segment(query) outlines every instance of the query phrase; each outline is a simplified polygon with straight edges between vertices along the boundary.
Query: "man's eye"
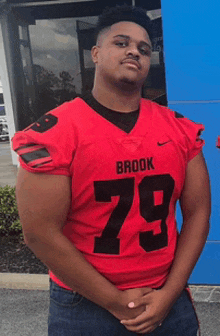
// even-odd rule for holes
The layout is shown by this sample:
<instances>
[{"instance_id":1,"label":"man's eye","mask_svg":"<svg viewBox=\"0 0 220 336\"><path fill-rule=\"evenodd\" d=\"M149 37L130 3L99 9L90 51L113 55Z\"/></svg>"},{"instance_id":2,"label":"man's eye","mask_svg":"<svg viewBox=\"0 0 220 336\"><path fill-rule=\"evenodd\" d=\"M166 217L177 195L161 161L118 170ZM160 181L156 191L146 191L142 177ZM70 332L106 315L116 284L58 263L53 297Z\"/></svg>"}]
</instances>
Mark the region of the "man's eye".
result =
<instances>
[{"instance_id":1,"label":"man's eye","mask_svg":"<svg viewBox=\"0 0 220 336\"><path fill-rule=\"evenodd\" d=\"M115 42L116 45L120 47L126 47L127 46L127 42L119 41Z\"/></svg>"},{"instance_id":2,"label":"man's eye","mask_svg":"<svg viewBox=\"0 0 220 336\"><path fill-rule=\"evenodd\" d=\"M140 49L139 47L139 52L143 55L147 56L151 56L151 49L150 48L142 47Z\"/></svg>"}]
</instances>

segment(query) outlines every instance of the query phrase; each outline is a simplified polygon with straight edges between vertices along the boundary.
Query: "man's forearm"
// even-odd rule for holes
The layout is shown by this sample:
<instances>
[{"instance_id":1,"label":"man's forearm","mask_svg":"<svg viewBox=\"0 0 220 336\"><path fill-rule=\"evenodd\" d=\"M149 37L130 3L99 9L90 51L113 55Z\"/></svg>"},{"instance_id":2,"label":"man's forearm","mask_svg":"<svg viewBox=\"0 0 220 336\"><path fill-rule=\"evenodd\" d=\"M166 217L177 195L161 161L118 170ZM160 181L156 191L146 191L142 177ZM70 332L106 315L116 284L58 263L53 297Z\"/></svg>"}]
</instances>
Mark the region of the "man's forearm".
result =
<instances>
[{"instance_id":1,"label":"man's forearm","mask_svg":"<svg viewBox=\"0 0 220 336\"><path fill-rule=\"evenodd\" d=\"M177 247L173 264L167 280L163 288L169 292L171 296L175 300L179 296L181 292L184 288L193 269L200 255L205 244L209 229L208 216L201 211L188 219L183 223L181 234L180 234Z\"/></svg>"},{"instance_id":2,"label":"man's forearm","mask_svg":"<svg viewBox=\"0 0 220 336\"><path fill-rule=\"evenodd\" d=\"M94 269L85 259L82 255L61 232L51 233L51 238L46 235L42 236L32 235L26 237L25 241L29 247L35 254L58 278L75 291L83 295L92 301L106 308L114 303L118 297L120 291L112 284Z\"/></svg>"},{"instance_id":3,"label":"man's forearm","mask_svg":"<svg viewBox=\"0 0 220 336\"><path fill-rule=\"evenodd\" d=\"M29 247L42 262L62 281L68 286L93 302L101 306L110 312L116 317L120 319L138 316L144 309L144 307L137 308L136 311L131 311L128 307L128 303L135 298L142 295L146 289L137 289L125 291L121 291L98 272L87 262L83 256L61 232L55 231L57 232L50 232L50 236L47 234L37 235L30 234L25 236L25 241Z\"/></svg>"}]
</instances>

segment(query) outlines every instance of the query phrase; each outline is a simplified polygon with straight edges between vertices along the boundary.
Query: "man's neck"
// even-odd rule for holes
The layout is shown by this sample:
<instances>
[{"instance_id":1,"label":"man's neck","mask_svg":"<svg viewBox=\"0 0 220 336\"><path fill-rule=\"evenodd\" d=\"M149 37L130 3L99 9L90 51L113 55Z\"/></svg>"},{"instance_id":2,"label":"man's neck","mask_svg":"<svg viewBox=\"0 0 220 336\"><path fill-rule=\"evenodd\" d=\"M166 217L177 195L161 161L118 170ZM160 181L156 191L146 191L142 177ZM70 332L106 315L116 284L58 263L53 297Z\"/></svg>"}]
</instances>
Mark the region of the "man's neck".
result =
<instances>
[{"instance_id":1,"label":"man's neck","mask_svg":"<svg viewBox=\"0 0 220 336\"><path fill-rule=\"evenodd\" d=\"M140 92L128 92L124 91L112 90L110 88L107 90L103 87L99 87L98 89L96 85L95 85L92 91L92 93L94 97L99 103L108 108L112 110L118 111L126 113L137 110L139 107L141 96Z\"/></svg>"}]
</instances>

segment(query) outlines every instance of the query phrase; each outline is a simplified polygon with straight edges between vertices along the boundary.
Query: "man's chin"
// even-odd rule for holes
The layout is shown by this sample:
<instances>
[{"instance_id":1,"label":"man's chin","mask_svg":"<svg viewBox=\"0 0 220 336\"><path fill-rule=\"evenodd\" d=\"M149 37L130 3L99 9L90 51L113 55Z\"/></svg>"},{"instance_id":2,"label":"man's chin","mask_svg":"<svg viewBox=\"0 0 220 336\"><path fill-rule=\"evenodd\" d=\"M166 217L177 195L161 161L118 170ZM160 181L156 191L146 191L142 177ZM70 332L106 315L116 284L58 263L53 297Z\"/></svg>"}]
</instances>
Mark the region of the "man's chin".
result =
<instances>
[{"instance_id":1,"label":"man's chin","mask_svg":"<svg viewBox=\"0 0 220 336\"><path fill-rule=\"evenodd\" d=\"M141 86L139 82L138 81L127 77L124 77L119 80L118 80L116 84L121 90L129 92L139 91Z\"/></svg>"},{"instance_id":2,"label":"man's chin","mask_svg":"<svg viewBox=\"0 0 220 336\"><path fill-rule=\"evenodd\" d=\"M137 81L134 80L130 78L126 77L122 78L119 82L122 84L134 86L137 84Z\"/></svg>"}]
</instances>

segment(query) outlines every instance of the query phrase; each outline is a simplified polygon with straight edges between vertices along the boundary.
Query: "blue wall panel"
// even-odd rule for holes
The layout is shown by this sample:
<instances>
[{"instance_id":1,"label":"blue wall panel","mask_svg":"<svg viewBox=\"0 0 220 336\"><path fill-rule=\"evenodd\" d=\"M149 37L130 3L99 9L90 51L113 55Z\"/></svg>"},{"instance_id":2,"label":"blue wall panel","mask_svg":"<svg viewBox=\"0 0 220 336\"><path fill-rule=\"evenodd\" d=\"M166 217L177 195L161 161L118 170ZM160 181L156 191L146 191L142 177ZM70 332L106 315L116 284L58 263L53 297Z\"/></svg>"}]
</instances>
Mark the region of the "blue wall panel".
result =
<instances>
[{"instance_id":1,"label":"blue wall panel","mask_svg":"<svg viewBox=\"0 0 220 336\"><path fill-rule=\"evenodd\" d=\"M169 104L169 107L174 110L181 113L190 119L196 122L201 122L205 126L205 130L202 137L205 141L205 145L203 150L204 154L207 164L210 176L211 185L212 193L212 204L211 227L209 238L211 240L220 240L220 150L216 148L216 144L217 136L220 135L220 103L209 103L211 104L203 103L198 104ZM178 214L178 222L181 220Z\"/></svg>"},{"instance_id":2,"label":"blue wall panel","mask_svg":"<svg viewBox=\"0 0 220 336\"><path fill-rule=\"evenodd\" d=\"M190 119L204 124L205 130L203 137L206 143L204 149L204 153L209 171L210 175L212 194L212 204L211 227L210 233L203 253L190 279L190 283L199 284L220 284L220 151L216 147L216 141L218 136L220 136L220 61L220 40L219 36L220 28L220 22L219 18L220 8L220 0L214 0L207 1L195 0L194 1L188 0L161 0L163 26L166 76L168 103L170 108L181 113ZM177 218L179 222L179 228L182 218L178 207Z\"/></svg>"},{"instance_id":3,"label":"blue wall panel","mask_svg":"<svg viewBox=\"0 0 220 336\"><path fill-rule=\"evenodd\" d=\"M203 1L199 0L168 0L161 0L164 40L167 89L169 101L210 100L220 100L220 64L219 60L220 50L220 40L219 36L220 28L220 22L219 18L220 8L220 0Z\"/></svg>"},{"instance_id":4,"label":"blue wall panel","mask_svg":"<svg viewBox=\"0 0 220 336\"><path fill-rule=\"evenodd\" d=\"M220 281L220 242L207 242L203 252L189 280L190 285L191 284L202 284L219 285Z\"/></svg>"}]
</instances>

